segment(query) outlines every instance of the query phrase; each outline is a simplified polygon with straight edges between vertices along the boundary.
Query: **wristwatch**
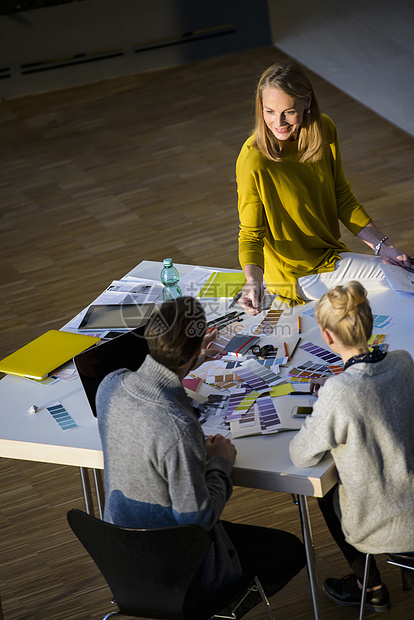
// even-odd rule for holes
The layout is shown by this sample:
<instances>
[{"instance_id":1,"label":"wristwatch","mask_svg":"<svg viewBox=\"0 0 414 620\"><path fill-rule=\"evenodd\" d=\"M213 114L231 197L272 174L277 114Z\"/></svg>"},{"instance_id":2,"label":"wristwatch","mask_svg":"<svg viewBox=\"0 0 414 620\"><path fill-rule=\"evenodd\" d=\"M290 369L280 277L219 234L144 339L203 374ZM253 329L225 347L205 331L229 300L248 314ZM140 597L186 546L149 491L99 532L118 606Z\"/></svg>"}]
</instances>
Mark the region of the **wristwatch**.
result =
<instances>
[{"instance_id":1,"label":"wristwatch","mask_svg":"<svg viewBox=\"0 0 414 620\"><path fill-rule=\"evenodd\" d=\"M375 251L374 252L375 256L378 256L380 252L381 247L383 243L387 238L388 240L388 236L386 236L382 239L381 239L375 247Z\"/></svg>"}]
</instances>

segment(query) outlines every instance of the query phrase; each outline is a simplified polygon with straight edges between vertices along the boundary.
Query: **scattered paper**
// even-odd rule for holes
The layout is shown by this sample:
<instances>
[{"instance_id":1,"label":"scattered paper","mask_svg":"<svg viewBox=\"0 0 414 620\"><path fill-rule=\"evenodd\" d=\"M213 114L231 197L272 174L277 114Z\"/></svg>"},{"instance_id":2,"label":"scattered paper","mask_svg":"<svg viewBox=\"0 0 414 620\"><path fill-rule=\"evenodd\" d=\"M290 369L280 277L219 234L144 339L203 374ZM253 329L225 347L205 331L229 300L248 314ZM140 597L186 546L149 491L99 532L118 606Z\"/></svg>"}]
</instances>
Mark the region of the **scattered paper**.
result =
<instances>
[{"instance_id":1,"label":"scattered paper","mask_svg":"<svg viewBox=\"0 0 414 620\"><path fill-rule=\"evenodd\" d=\"M391 288L396 294L398 298L414 297L414 273L407 270L402 267L396 265L380 264L381 268Z\"/></svg>"}]
</instances>

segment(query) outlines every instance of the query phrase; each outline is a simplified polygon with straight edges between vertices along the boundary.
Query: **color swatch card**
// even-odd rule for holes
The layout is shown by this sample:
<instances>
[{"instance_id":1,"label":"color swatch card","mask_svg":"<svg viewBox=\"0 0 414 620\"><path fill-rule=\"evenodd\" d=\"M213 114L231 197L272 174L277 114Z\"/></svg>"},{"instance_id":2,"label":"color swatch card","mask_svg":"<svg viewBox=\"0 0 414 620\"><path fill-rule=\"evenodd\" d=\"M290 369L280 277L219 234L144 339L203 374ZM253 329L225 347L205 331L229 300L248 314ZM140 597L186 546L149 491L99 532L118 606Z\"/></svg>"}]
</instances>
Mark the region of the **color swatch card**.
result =
<instances>
[{"instance_id":1,"label":"color swatch card","mask_svg":"<svg viewBox=\"0 0 414 620\"><path fill-rule=\"evenodd\" d=\"M392 326L392 316L386 315L375 315L374 313L373 318L373 328L376 329L386 329L391 326Z\"/></svg>"},{"instance_id":2,"label":"color swatch card","mask_svg":"<svg viewBox=\"0 0 414 620\"><path fill-rule=\"evenodd\" d=\"M256 404L258 410L262 433L264 434L273 432L279 428L281 424L281 421L278 415L272 399L272 398L268 396L264 396L257 400Z\"/></svg>"},{"instance_id":3,"label":"color swatch card","mask_svg":"<svg viewBox=\"0 0 414 620\"><path fill-rule=\"evenodd\" d=\"M78 427L76 423L63 406L59 401L55 401L48 404L46 408L52 416L53 418L59 425L63 431L71 430Z\"/></svg>"},{"instance_id":4,"label":"color swatch card","mask_svg":"<svg viewBox=\"0 0 414 620\"><path fill-rule=\"evenodd\" d=\"M254 360L258 363L272 370L275 374L279 374L279 366L287 364L289 360L289 358L285 356L278 355L278 350L277 348L272 352L268 353L264 358L257 357L257 356L250 352L249 352L247 356L247 360Z\"/></svg>"},{"instance_id":5,"label":"color swatch card","mask_svg":"<svg viewBox=\"0 0 414 620\"><path fill-rule=\"evenodd\" d=\"M227 419L230 420L236 408L240 402L244 399L246 395L253 390L244 388L239 390L235 390L230 394L228 407L227 414Z\"/></svg>"},{"instance_id":6,"label":"color swatch card","mask_svg":"<svg viewBox=\"0 0 414 620\"><path fill-rule=\"evenodd\" d=\"M327 363L332 364L337 364L342 363L342 358L336 354L329 350L323 348L318 345L314 344L310 342L299 344L299 348L304 350L322 359Z\"/></svg>"},{"instance_id":7,"label":"color swatch card","mask_svg":"<svg viewBox=\"0 0 414 620\"><path fill-rule=\"evenodd\" d=\"M182 382L184 388L185 388L193 392L196 392L200 386L201 380L200 378L189 375L189 376L185 377Z\"/></svg>"},{"instance_id":8,"label":"color swatch card","mask_svg":"<svg viewBox=\"0 0 414 620\"><path fill-rule=\"evenodd\" d=\"M254 332L254 334L267 335L276 335L276 327L279 320L284 310L280 309L271 309L259 325Z\"/></svg>"},{"instance_id":9,"label":"color swatch card","mask_svg":"<svg viewBox=\"0 0 414 620\"><path fill-rule=\"evenodd\" d=\"M233 360L231 361L226 361L225 364L225 369L233 370L234 369L242 366L242 361Z\"/></svg>"},{"instance_id":10,"label":"color swatch card","mask_svg":"<svg viewBox=\"0 0 414 620\"><path fill-rule=\"evenodd\" d=\"M389 315L377 314L373 314L373 329L385 329L393 325L393 317ZM303 314L315 319L314 307L302 310L302 314Z\"/></svg>"},{"instance_id":11,"label":"color swatch card","mask_svg":"<svg viewBox=\"0 0 414 620\"><path fill-rule=\"evenodd\" d=\"M225 372L225 368L224 363L220 360L213 360L211 361L205 362L199 367L191 371L191 377L196 377L208 384L213 383L214 377L217 375L221 375Z\"/></svg>"},{"instance_id":12,"label":"color swatch card","mask_svg":"<svg viewBox=\"0 0 414 620\"><path fill-rule=\"evenodd\" d=\"M242 382L238 376L234 373L228 372L220 373L217 371L216 373L206 376L205 381L208 385L211 385L218 389L227 390L234 388L240 387Z\"/></svg>"},{"instance_id":13,"label":"color swatch card","mask_svg":"<svg viewBox=\"0 0 414 620\"><path fill-rule=\"evenodd\" d=\"M316 363L311 361L308 361L289 369L289 381L294 382L309 382L313 379L322 378L320 377L330 376L332 373L327 364Z\"/></svg>"},{"instance_id":14,"label":"color swatch card","mask_svg":"<svg viewBox=\"0 0 414 620\"><path fill-rule=\"evenodd\" d=\"M329 365L328 367L330 372L334 375L336 375L342 373L344 370L344 368L342 364L340 365Z\"/></svg>"},{"instance_id":15,"label":"color swatch card","mask_svg":"<svg viewBox=\"0 0 414 620\"><path fill-rule=\"evenodd\" d=\"M281 419L277 412L272 398L265 396L260 396L252 407L239 419L232 420L230 423L232 437L234 438L275 433L285 430L293 430L290 428L284 428Z\"/></svg>"},{"instance_id":16,"label":"color swatch card","mask_svg":"<svg viewBox=\"0 0 414 620\"><path fill-rule=\"evenodd\" d=\"M237 369L237 373L238 377L244 381L253 389L259 392L267 392L270 390L270 386L260 377L255 373L245 366L241 368Z\"/></svg>"},{"instance_id":17,"label":"color swatch card","mask_svg":"<svg viewBox=\"0 0 414 620\"><path fill-rule=\"evenodd\" d=\"M227 420L229 421L232 419L238 419L241 417L242 413L248 410L253 403L249 402L241 405L241 406L235 414L237 408L252 391L250 387L245 387L234 391L230 394L228 407L227 412Z\"/></svg>"},{"instance_id":18,"label":"color swatch card","mask_svg":"<svg viewBox=\"0 0 414 620\"><path fill-rule=\"evenodd\" d=\"M227 436L231 430L229 424L226 420L226 416L229 400L229 395L210 394L205 402L199 403L192 401L193 406L198 414L200 423L202 427L205 436L214 435L218 433Z\"/></svg>"},{"instance_id":19,"label":"color swatch card","mask_svg":"<svg viewBox=\"0 0 414 620\"><path fill-rule=\"evenodd\" d=\"M313 305L312 307L301 310L301 313L308 316L312 318L315 318L314 307Z\"/></svg>"},{"instance_id":20,"label":"color swatch card","mask_svg":"<svg viewBox=\"0 0 414 620\"><path fill-rule=\"evenodd\" d=\"M384 342L385 338L385 334L372 334L367 343L369 347L370 351L372 351L374 346L375 347L381 350L387 350L387 346Z\"/></svg>"},{"instance_id":21,"label":"color swatch card","mask_svg":"<svg viewBox=\"0 0 414 620\"><path fill-rule=\"evenodd\" d=\"M275 374L279 374L278 367L288 363L289 358L284 356L278 356L277 348L274 353L268 354L265 359L261 359L249 353L247 357L247 361L254 360L259 364L266 367L271 369ZM242 366L243 361L238 361L226 361L225 369L235 369Z\"/></svg>"},{"instance_id":22,"label":"color swatch card","mask_svg":"<svg viewBox=\"0 0 414 620\"><path fill-rule=\"evenodd\" d=\"M272 387L271 391L269 392L269 396L274 397L282 396L287 395L294 391L292 386L288 383L282 383Z\"/></svg>"},{"instance_id":23,"label":"color swatch card","mask_svg":"<svg viewBox=\"0 0 414 620\"><path fill-rule=\"evenodd\" d=\"M260 395L260 393L255 391L250 392L245 394L241 401L237 404L230 414L230 404L227 414L227 421L239 419L245 415L255 403L257 399Z\"/></svg>"},{"instance_id":24,"label":"color swatch card","mask_svg":"<svg viewBox=\"0 0 414 620\"><path fill-rule=\"evenodd\" d=\"M282 379L271 370L263 366L254 360L250 360L242 365L242 367L236 369L235 373L249 385L253 389L262 392L270 391L271 387L272 386L282 381Z\"/></svg>"},{"instance_id":25,"label":"color swatch card","mask_svg":"<svg viewBox=\"0 0 414 620\"><path fill-rule=\"evenodd\" d=\"M243 414L238 420L238 424L242 427L245 428L257 424L257 409L254 404L245 412Z\"/></svg>"}]
</instances>

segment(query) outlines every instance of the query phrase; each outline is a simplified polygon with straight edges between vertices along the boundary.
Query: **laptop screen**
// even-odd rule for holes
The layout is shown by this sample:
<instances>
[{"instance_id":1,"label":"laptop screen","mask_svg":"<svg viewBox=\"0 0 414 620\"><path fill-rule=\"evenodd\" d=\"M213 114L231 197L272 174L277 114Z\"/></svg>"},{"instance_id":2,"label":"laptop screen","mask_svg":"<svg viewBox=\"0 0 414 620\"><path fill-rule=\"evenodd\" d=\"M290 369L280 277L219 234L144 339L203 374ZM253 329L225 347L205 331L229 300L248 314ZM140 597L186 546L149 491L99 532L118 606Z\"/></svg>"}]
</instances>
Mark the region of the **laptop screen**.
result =
<instances>
[{"instance_id":1,"label":"laptop screen","mask_svg":"<svg viewBox=\"0 0 414 620\"><path fill-rule=\"evenodd\" d=\"M145 325L140 327L95 346L82 353L75 356L74 361L77 370L85 393L93 414L96 418L97 414L95 400L98 387L103 378L112 371L122 368L126 368L134 371L138 369L143 362L148 352L148 347L147 342L144 337Z\"/></svg>"}]
</instances>

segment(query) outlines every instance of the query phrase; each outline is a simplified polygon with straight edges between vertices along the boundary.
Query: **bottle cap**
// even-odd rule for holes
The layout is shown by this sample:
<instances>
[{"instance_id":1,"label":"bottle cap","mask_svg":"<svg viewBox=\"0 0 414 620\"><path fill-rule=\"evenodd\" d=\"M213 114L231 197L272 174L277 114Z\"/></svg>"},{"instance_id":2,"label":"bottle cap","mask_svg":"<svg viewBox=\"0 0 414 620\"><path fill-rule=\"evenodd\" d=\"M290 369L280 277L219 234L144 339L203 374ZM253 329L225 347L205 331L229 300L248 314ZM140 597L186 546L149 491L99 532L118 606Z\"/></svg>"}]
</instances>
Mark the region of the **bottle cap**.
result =
<instances>
[{"instance_id":1,"label":"bottle cap","mask_svg":"<svg viewBox=\"0 0 414 620\"><path fill-rule=\"evenodd\" d=\"M171 258L165 258L163 261L164 268L165 267L170 267L174 264L173 263Z\"/></svg>"}]
</instances>

